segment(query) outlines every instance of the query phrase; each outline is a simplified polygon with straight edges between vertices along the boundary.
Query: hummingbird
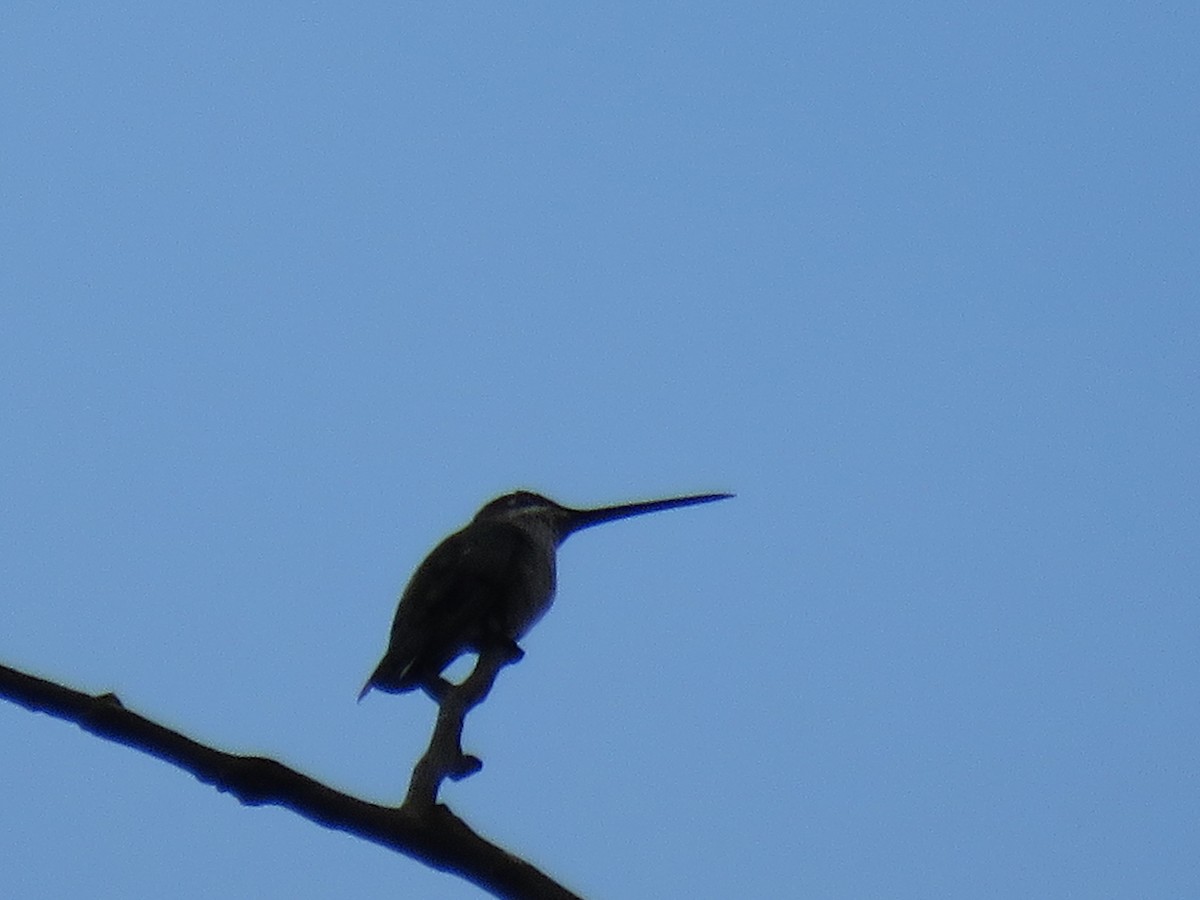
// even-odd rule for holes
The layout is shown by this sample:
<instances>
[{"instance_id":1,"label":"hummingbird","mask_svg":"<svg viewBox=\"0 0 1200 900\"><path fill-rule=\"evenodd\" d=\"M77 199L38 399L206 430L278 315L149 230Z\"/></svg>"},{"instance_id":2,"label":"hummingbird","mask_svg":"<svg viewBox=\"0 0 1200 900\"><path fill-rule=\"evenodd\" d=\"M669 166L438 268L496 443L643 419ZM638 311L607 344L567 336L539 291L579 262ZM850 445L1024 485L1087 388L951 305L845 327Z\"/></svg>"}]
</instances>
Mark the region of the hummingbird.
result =
<instances>
[{"instance_id":1,"label":"hummingbird","mask_svg":"<svg viewBox=\"0 0 1200 900\"><path fill-rule=\"evenodd\" d=\"M556 549L572 533L605 522L646 513L721 500L734 495L725 493L694 495L589 509L572 509L531 491L521 490L498 497L484 505L466 527L443 540L417 568L399 600L386 653L360 692L359 701L373 688L392 694L421 689L437 700L448 686L440 673L463 653L495 648L506 650L513 662L525 655L517 643L550 608L556 588Z\"/></svg>"}]
</instances>

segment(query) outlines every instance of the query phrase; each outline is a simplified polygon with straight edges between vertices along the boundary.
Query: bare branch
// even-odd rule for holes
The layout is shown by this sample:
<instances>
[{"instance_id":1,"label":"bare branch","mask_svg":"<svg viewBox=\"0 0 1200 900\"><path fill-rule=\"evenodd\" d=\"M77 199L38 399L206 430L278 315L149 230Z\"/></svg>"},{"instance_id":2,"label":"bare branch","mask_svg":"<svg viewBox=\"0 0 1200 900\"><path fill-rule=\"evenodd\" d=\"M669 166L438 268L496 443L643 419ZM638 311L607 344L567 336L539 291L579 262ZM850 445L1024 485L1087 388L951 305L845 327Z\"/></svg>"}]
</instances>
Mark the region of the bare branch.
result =
<instances>
[{"instance_id":1,"label":"bare branch","mask_svg":"<svg viewBox=\"0 0 1200 900\"><path fill-rule=\"evenodd\" d=\"M458 780L475 773L483 766L477 757L465 755L460 746L466 714L486 698L502 667L521 658L506 647L494 646L481 652L471 673L459 686L443 682L436 698L439 711L429 747L414 769L404 806L416 810L432 807L436 803L439 787L446 777Z\"/></svg>"},{"instance_id":2,"label":"bare branch","mask_svg":"<svg viewBox=\"0 0 1200 900\"><path fill-rule=\"evenodd\" d=\"M424 777L415 772L408 800L401 808L380 806L337 791L270 758L231 754L207 746L126 709L114 694L93 696L0 665L0 695L26 708L74 722L93 734L155 756L232 795L245 805L278 805L328 828L341 830L415 858L436 869L457 874L499 897L525 900L576 900L580 898L528 863L481 837L444 805L435 803L438 786L453 769L443 748L449 734L450 746L463 760L459 744L464 714L485 696L505 660L493 659L484 667L482 656L473 674L455 690L463 694L447 704L460 710L440 714L433 742L418 768L430 760Z\"/></svg>"}]
</instances>

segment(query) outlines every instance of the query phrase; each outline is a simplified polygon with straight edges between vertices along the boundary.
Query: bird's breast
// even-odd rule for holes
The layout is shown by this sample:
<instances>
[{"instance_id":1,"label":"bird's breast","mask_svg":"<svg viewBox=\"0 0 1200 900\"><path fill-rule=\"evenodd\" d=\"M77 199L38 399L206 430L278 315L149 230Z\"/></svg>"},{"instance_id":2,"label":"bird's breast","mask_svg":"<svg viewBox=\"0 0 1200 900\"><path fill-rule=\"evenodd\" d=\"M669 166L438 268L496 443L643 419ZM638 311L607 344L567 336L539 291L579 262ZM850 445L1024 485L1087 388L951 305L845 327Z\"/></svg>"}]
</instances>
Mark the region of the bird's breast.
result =
<instances>
[{"instance_id":1,"label":"bird's breast","mask_svg":"<svg viewBox=\"0 0 1200 900\"><path fill-rule=\"evenodd\" d=\"M556 560L553 551L547 554L534 547L531 552L522 555L515 568L514 590L508 596L504 615L506 632L516 640L522 637L549 609L553 601L556 584Z\"/></svg>"}]
</instances>

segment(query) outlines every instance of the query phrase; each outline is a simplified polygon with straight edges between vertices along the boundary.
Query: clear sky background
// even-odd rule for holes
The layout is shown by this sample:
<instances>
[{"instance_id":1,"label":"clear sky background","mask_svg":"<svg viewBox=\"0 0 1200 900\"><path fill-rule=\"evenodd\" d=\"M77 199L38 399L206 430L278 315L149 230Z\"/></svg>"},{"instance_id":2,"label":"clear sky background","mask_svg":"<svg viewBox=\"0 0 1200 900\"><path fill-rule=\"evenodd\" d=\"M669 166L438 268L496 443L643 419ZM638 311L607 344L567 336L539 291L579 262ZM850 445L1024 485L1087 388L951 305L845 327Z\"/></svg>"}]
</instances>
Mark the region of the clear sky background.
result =
<instances>
[{"instance_id":1,"label":"clear sky background","mask_svg":"<svg viewBox=\"0 0 1200 900\"><path fill-rule=\"evenodd\" d=\"M1072 3L454 5L395 4L14 4L0 25L0 660L93 692L116 691L128 706L227 750L267 754L372 801L399 801L435 711L423 696L353 698L383 650L397 595L423 554L494 495L525 486L576 506L726 489L738 499L604 526L571 539L560 554L559 600L466 730L486 768L443 794L479 830L590 897L1193 898L1200 895L1200 490L1200 219L1200 14L1192 4ZM480 897L473 886L277 809L247 809L164 763L0 703L0 893L13 897Z\"/></svg>"}]
</instances>

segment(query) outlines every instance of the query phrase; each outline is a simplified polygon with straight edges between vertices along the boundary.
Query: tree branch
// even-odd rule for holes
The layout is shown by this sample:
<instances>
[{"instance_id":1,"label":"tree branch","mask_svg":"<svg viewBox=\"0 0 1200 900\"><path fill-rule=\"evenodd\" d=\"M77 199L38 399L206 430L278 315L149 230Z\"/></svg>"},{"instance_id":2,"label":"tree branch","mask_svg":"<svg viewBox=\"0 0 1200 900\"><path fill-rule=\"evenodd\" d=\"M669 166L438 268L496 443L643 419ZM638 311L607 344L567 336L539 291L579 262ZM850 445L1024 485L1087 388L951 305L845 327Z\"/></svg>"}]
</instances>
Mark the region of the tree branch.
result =
<instances>
[{"instance_id":1,"label":"tree branch","mask_svg":"<svg viewBox=\"0 0 1200 900\"><path fill-rule=\"evenodd\" d=\"M442 782L447 777L457 781L482 769L482 763L477 757L465 755L460 746L466 714L487 697L501 668L520 659L511 649L501 646L493 646L481 652L471 673L460 685L442 681L434 699L438 702L439 711L429 747L414 769L404 806L416 810L426 809L434 805Z\"/></svg>"},{"instance_id":2,"label":"tree branch","mask_svg":"<svg viewBox=\"0 0 1200 900\"><path fill-rule=\"evenodd\" d=\"M439 870L457 874L499 897L519 900L582 900L533 866L481 837L444 805L436 803L437 788L454 767L445 767L446 728L453 728L457 714L457 730L450 731L451 746L463 760L459 744L463 715L484 697L505 661L492 659L486 668L482 656L473 674L455 690L464 692L455 703L461 708L442 725L443 709L430 748L415 771L407 802L399 808L380 806L337 791L270 758L232 754L212 748L126 709L114 693L94 696L0 665L0 695L34 712L43 712L77 724L93 734L155 756L232 795L245 805L275 805L287 808L324 827L344 831L409 856ZM419 774L427 759L432 760L424 777ZM482 688L482 692L472 703L470 693Z\"/></svg>"}]
</instances>

